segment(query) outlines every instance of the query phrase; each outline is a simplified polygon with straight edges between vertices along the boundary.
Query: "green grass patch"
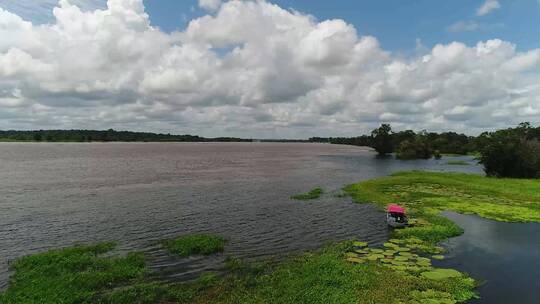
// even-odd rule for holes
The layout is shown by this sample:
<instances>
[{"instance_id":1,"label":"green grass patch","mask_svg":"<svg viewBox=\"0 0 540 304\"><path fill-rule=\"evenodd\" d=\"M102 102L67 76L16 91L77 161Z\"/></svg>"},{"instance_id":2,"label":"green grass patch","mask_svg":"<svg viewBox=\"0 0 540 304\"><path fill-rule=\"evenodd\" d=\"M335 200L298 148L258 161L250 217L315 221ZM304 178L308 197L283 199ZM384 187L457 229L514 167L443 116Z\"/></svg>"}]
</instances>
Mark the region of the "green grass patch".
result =
<instances>
[{"instance_id":1,"label":"green grass patch","mask_svg":"<svg viewBox=\"0 0 540 304\"><path fill-rule=\"evenodd\" d=\"M313 189L308 192L291 196L291 199L298 200L311 200L320 198L320 197L324 192L324 190L320 187L318 187Z\"/></svg>"},{"instance_id":2,"label":"green grass patch","mask_svg":"<svg viewBox=\"0 0 540 304\"><path fill-rule=\"evenodd\" d=\"M9 287L4 293L0 294L0 303L6 304L43 303L95 303L100 293L112 288L126 284L142 278L145 270L144 258L141 254L133 253L129 254L125 257L102 257L102 255L115 247L115 243L102 243L97 245L85 246L79 246L42 253L21 258L12 264L11 268L14 272L10 280Z\"/></svg>"},{"instance_id":3,"label":"green grass patch","mask_svg":"<svg viewBox=\"0 0 540 304\"><path fill-rule=\"evenodd\" d=\"M474 280L464 276L443 277L437 281L423 275L412 275L371 262L362 264L352 263L346 260L347 253L354 248L353 242L345 242L316 251L289 258L279 263L254 264L232 259L228 261L229 273L222 278L211 273L205 274L195 281L186 283L168 283L160 281L152 281L145 277L144 261L140 255L133 254L120 258L100 256L113 248L113 244L69 248L26 257L13 264L15 273L8 290L0 296L0 303L58 303L143 304L166 303L215 303L219 304L254 303L297 304L326 303L415 303L423 299L445 299L460 303L474 296Z\"/></svg>"},{"instance_id":4,"label":"green grass patch","mask_svg":"<svg viewBox=\"0 0 540 304\"><path fill-rule=\"evenodd\" d=\"M226 243L226 239L222 237L217 235L205 234L195 234L191 235L188 235L175 239L163 242L165 247L169 253L185 257L195 254L208 255L219 252L222 252Z\"/></svg>"},{"instance_id":5,"label":"green grass patch","mask_svg":"<svg viewBox=\"0 0 540 304\"><path fill-rule=\"evenodd\" d=\"M136 284L123 288L119 288L103 294L96 302L100 304L130 304L134 303L141 304L170 303L188 304L200 302L198 299L203 297L208 289L211 288L221 280L214 273L206 273L193 282L176 284L169 284L161 282L145 282Z\"/></svg>"},{"instance_id":6,"label":"green grass patch","mask_svg":"<svg viewBox=\"0 0 540 304\"><path fill-rule=\"evenodd\" d=\"M346 261L346 253L353 248L352 242L345 242L316 251L289 258L277 264L259 264L245 263L233 258L228 263L230 273L223 278L205 277L193 283L164 285L156 284L148 284L118 291L108 297L109 303L157 303L161 302L184 303L244 304L253 303L296 304L329 303L375 303L379 304L402 303L437 303L433 299L452 301L447 303L463 302L475 296L473 291L475 284L473 280L464 275L435 280L419 275L412 275L382 266L375 263L356 264ZM422 298L433 302L421 302Z\"/></svg>"},{"instance_id":7,"label":"green grass patch","mask_svg":"<svg viewBox=\"0 0 540 304\"><path fill-rule=\"evenodd\" d=\"M461 234L462 230L451 221L439 215L440 211L448 210L466 214L476 214L482 217L498 221L513 222L540 222L540 180L508 179L499 179L489 178L478 175L455 173L442 173L413 171L396 173L389 177L371 180L347 186L345 189L357 203L375 203L383 208L392 203L398 203L407 207L410 217L418 219L420 224L404 229L396 230L396 236L401 238L416 237L433 244L447 238Z\"/></svg>"},{"instance_id":8,"label":"green grass patch","mask_svg":"<svg viewBox=\"0 0 540 304\"><path fill-rule=\"evenodd\" d=\"M466 166L470 165L470 163L466 161L460 160L450 160L446 162L447 165L451 165Z\"/></svg>"},{"instance_id":9,"label":"green grass patch","mask_svg":"<svg viewBox=\"0 0 540 304\"><path fill-rule=\"evenodd\" d=\"M431 291L438 297L444 297L459 302L467 300L474 296L473 289L475 285L473 280L467 277L453 278L437 281L419 276L414 276L387 268L374 263L357 264L346 261L345 254L351 247L351 242L330 246L316 252L304 254L258 272L251 272L238 274L234 273L205 292L195 303L284 303L310 303L412 303L421 296L430 297L424 293Z\"/></svg>"}]
</instances>

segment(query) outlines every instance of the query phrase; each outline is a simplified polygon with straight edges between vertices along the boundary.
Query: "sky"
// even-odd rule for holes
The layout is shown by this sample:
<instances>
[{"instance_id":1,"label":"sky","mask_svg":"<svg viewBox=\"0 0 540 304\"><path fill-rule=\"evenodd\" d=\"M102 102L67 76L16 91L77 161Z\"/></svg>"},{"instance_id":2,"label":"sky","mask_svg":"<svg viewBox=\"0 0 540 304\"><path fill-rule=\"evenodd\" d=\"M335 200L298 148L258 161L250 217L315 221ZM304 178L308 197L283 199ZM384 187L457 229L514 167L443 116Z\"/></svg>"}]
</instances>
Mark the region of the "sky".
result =
<instances>
[{"instance_id":1,"label":"sky","mask_svg":"<svg viewBox=\"0 0 540 304\"><path fill-rule=\"evenodd\" d=\"M381 123L390 123L396 129L442 131L449 130L471 134L515 125L523 121L540 124L540 0L379 0L375 1L261 0L107 0L0 0L0 129L44 129L77 128L149 131L208 136L232 136L266 138L305 138L313 136L354 136L367 133Z\"/></svg>"}]
</instances>

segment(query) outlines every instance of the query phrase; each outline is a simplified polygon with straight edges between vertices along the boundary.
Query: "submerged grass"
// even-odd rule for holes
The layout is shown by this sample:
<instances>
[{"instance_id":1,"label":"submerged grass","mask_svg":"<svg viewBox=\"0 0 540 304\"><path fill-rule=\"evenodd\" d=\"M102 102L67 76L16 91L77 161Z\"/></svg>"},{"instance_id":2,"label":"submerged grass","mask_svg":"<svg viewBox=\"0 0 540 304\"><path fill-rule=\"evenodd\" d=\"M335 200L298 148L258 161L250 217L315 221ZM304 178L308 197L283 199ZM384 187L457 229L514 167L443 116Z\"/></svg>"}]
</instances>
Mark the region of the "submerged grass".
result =
<instances>
[{"instance_id":1,"label":"submerged grass","mask_svg":"<svg viewBox=\"0 0 540 304\"><path fill-rule=\"evenodd\" d=\"M222 252L226 243L226 239L222 237L217 235L205 234L191 234L193 235L188 235L175 239L163 242L165 247L169 253L178 255L184 257L195 254L208 255L219 252Z\"/></svg>"},{"instance_id":2,"label":"submerged grass","mask_svg":"<svg viewBox=\"0 0 540 304\"><path fill-rule=\"evenodd\" d=\"M318 199L324 192L324 190L322 188L318 187L313 189L308 192L291 196L291 199L300 200L307 200Z\"/></svg>"}]
</instances>

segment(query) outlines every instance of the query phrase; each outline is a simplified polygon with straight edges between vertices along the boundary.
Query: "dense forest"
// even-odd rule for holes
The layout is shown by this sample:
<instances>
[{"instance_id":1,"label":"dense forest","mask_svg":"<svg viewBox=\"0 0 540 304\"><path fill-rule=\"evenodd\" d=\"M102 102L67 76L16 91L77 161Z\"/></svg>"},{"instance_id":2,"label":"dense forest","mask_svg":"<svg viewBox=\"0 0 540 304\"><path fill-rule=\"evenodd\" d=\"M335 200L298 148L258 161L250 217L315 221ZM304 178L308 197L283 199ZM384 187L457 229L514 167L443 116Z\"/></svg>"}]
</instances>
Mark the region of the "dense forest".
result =
<instances>
[{"instance_id":1,"label":"dense forest","mask_svg":"<svg viewBox=\"0 0 540 304\"><path fill-rule=\"evenodd\" d=\"M126 142L251 142L251 139L245 139L229 137L207 138L191 135L180 135L164 134L144 132L117 131L111 129L102 131L96 130L45 130L23 131L0 131L0 140L5 141L39 141L62 142L88 142L92 141L109 142L113 141Z\"/></svg>"}]
</instances>

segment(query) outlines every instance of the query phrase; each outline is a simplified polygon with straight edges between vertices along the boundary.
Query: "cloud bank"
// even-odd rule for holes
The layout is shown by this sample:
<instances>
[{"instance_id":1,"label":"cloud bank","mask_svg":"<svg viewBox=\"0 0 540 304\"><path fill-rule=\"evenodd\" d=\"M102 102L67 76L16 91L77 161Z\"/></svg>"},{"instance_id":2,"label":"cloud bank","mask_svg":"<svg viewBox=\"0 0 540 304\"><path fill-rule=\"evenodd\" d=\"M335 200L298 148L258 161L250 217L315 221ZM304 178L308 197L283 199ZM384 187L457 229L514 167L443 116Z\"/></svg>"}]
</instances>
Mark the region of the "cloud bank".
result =
<instances>
[{"instance_id":1,"label":"cloud bank","mask_svg":"<svg viewBox=\"0 0 540 304\"><path fill-rule=\"evenodd\" d=\"M192 20L183 32L166 33L151 25L141 0L109 0L106 9L84 11L66 0L61 0L54 10L55 23L37 26L4 9L0 9L0 129L37 128L110 128L200 134L206 136L287 137L305 137L315 135L354 135L367 131L382 122L391 123L398 128L441 130L448 129L473 133L485 128L496 128L523 121L540 122L540 49L518 52L512 43L495 39L468 46L458 42L440 44L413 58L403 58L384 50L374 36L359 36L354 27L342 20L318 21L312 16L285 9L265 1L232 1L222 3L215 13Z\"/></svg>"}]
</instances>

